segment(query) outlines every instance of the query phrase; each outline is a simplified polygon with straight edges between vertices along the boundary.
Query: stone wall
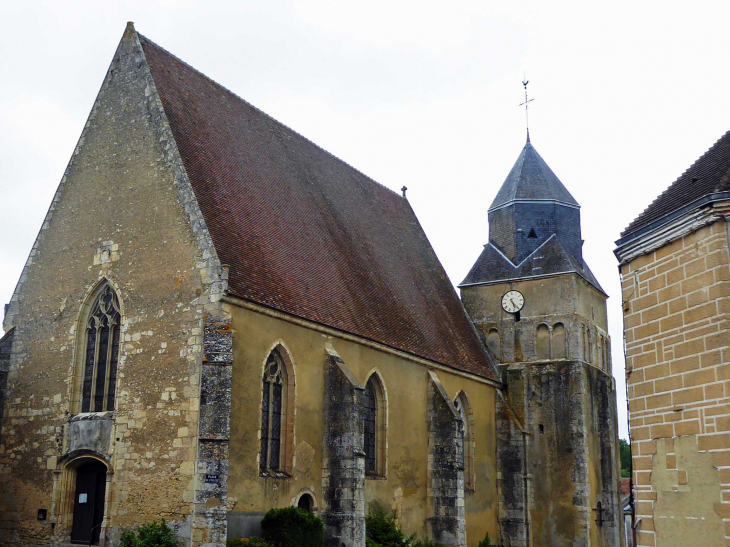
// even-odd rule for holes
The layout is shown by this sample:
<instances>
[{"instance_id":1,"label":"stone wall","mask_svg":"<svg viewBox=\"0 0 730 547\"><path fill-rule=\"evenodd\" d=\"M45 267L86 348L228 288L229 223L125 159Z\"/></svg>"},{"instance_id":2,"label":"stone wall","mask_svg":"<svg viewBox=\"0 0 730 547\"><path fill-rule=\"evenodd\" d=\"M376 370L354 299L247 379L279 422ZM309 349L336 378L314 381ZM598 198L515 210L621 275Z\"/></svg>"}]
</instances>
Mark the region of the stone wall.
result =
<instances>
[{"instance_id":1,"label":"stone wall","mask_svg":"<svg viewBox=\"0 0 730 547\"><path fill-rule=\"evenodd\" d=\"M621 266L627 363L626 368L629 401L637 527L637 546L664 545L668 541L686 544L730 545L730 335L728 331L730 307L730 275L726 221L718 220L712 224L699 228Z\"/></svg>"},{"instance_id":2,"label":"stone wall","mask_svg":"<svg viewBox=\"0 0 730 547\"><path fill-rule=\"evenodd\" d=\"M187 544L197 544L204 534L192 518L198 483L196 471L197 445L204 318L206 312L221 317L218 299L225 286L225 272L220 267L184 171L133 27L126 30L24 269L5 316L4 327L14 329L0 456L0 543L24 545L68 540L73 515L74 469L81 457L102 460L108 469L102 541L115 542L124 528L163 516ZM84 342L86 298L103 282L109 282L118 296L122 307L121 339L114 412L76 416L74 378ZM47 521L36 519L39 508L47 510Z\"/></svg>"},{"instance_id":3,"label":"stone wall","mask_svg":"<svg viewBox=\"0 0 730 547\"><path fill-rule=\"evenodd\" d=\"M472 321L487 342L491 333L497 333L499 340L499 348L491 348L501 363L556 359L562 353L569 359L580 359L610 373L612 369L610 354L610 339L607 332L606 297L578 275L572 274L549 278L465 287L461 288L462 299ZM565 353L557 350L555 337L551 335L549 355L546 359L538 350L537 330L540 325L546 325L552 334L557 323L562 323L566 331ZM507 290L518 290L525 296L525 302L519 321L515 321L515 316L502 310L501 299Z\"/></svg>"},{"instance_id":4,"label":"stone wall","mask_svg":"<svg viewBox=\"0 0 730 547\"><path fill-rule=\"evenodd\" d=\"M559 361L552 363L522 363L502 366L505 400L498 414L500 447L500 511L501 541L508 546L537 545L622 546L622 512L620 506L620 493L615 396L613 379L603 372L580 361ZM524 514L525 502L529 508L529 515Z\"/></svg>"},{"instance_id":5,"label":"stone wall","mask_svg":"<svg viewBox=\"0 0 730 547\"><path fill-rule=\"evenodd\" d=\"M337 485L331 485L330 460L333 438L341 434L341 426L356 427L352 421L358 411L353 402L346 404L347 414L331 416L335 404L343 406L342 391L331 386L345 386L352 396L353 386L364 386L375 373L382 383L382 412L384 450L377 455L384 459L376 474L364 476L362 495L365 515L374 502L394 511L404 532L417 535L419 539L429 538L429 518L433 512L429 489L431 485L429 471L429 370L435 371L449 399L468 400L472 435L471 442L475 456L473 482L463 495L465 527L469 545L475 545L489 533L493 541L498 537L495 408L495 387L480 378L435 365L430 367L419 359L357 340L270 310L231 305L232 325L235 329L228 499L229 506L229 538L260 532L259 522L268 509L296 504L299 496L305 493L313 496L318 516L324 516L330 509L323 498L336 495ZM287 432L294 454L291 470L284 474L262 473L259 466L263 369L268 356L276 347L290 368L287 373L294 381L294 408ZM354 473L352 445L349 441L341 447L350 473ZM344 366L354 378L338 373L335 379L325 377ZM341 489L361 488L357 478ZM349 493L344 499L354 504L356 493ZM330 400L331 392L339 398L335 401ZM338 480L347 478L344 469Z\"/></svg>"},{"instance_id":6,"label":"stone wall","mask_svg":"<svg viewBox=\"0 0 730 547\"><path fill-rule=\"evenodd\" d=\"M2 432L4 407L6 396L7 384L7 380L10 364L10 359L14 335L14 331L12 330L4 334L4 336L0 339L0 442L2 439Z\"/></svg>"}]
</instances>

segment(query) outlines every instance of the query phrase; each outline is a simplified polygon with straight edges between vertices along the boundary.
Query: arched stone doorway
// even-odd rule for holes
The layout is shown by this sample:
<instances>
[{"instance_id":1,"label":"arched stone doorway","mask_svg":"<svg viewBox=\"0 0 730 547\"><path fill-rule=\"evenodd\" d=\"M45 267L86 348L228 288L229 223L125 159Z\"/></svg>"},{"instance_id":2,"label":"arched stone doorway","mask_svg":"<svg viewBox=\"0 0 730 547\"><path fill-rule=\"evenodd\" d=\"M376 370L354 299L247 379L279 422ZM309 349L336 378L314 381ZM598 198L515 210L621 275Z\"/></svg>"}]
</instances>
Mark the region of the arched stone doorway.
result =
<instances>
[{"instance_id":1,"label":"arched stone doorway","mask_svg":"<svg viewBox=\"0 0 730 547\"><path fill-rule=\"evenodd\" d=\"M95 458L83 458L74 461L72 466L67 469L69 476L68 493L73 495L67 501L67 505L71 518L71 542L75 544L88 545L99 545L104 514L107 474L107 467L103 462Z\"/></svg>"}]
</instances>

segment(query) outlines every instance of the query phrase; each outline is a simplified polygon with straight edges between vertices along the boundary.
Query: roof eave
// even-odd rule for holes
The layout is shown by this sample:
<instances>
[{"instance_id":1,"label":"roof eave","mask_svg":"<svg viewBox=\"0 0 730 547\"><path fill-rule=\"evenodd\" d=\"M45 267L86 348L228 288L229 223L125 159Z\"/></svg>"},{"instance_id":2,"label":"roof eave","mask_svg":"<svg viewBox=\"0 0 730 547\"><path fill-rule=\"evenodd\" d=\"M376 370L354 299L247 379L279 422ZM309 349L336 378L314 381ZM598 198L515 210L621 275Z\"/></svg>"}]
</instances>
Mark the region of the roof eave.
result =
<instances>
[{"instance_id":1,"label":"roof eave","mask_svg":"<svg viewBox=\"0 0 730 547\"><path fill-rule=\"evenodd\" d=\"M694 210L713 203L730 199L730 191L724 191L707 194L691 202L656 220L629 232L624 232L621 238L615 241L617 247L614 251L617 257L622 249L634 241Z\"/></svg>"},{"instance_id":2,"label":"roof eave","mask_svg":"<svg viewBox=\"0 0 730 547\"><path fill-rule=\"evenodd\" d=\"M566 270L566 271L535 275L531 276L521 276L494 280L490 280L468 283L462 283L456 286L460 289L468 287L484 285L493 285L506 283L539 279L550 278L573 274L585 280L590 285L607 298L609 297L603 289L592 282L585 276L579 272L574 270Z\"/></svg>"}]
</instances>

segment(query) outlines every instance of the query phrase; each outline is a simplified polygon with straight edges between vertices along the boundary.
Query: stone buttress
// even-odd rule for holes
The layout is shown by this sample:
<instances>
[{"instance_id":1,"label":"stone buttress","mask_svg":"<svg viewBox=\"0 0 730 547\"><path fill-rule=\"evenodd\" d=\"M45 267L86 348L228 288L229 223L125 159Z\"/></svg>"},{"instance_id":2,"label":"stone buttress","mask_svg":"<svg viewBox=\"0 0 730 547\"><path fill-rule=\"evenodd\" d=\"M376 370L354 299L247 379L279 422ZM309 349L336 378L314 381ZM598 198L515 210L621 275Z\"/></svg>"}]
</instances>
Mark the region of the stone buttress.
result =
<instances>
[{"instance_id":1,"label":"stone buttress","mask_svg":"<svg viewBox=\"0 0 730 547\"><path fill-rule=\"evenodd\" d=\"M464 424L459 414L435 373L429 370L428 407L428 430L429 434L428 474L429 522L430 535L434 542L448 546L466 546L464 498Z\"/></svg>"},{"instance_id":2,"label":"stone buttress","mask_svg":"<svg viewBox=\"0 0 730 547\"><path fill-rule=\"evenodd\" d=\"M364 489L365 485L364 432L361 411L364 388L358 382L335 351L328 348L325 365L323 451L322 493L323 499L323 518L325 525L325 547L365 547L365 512Z\"/></svg>"}]
</instances>

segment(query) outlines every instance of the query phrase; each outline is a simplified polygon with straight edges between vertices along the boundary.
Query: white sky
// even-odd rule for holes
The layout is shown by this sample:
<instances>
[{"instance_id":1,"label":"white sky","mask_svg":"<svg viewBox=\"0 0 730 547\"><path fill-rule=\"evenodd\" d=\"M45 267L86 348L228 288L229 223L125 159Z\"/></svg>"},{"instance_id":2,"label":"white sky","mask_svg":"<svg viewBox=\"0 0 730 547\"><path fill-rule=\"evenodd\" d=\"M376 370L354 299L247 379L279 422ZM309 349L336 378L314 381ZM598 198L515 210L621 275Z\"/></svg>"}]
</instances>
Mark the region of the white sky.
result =
<instances>
[{"instance_id":1,"label":"white sky","mask_svg":"<svg viewBox=\"0 0 730 547\"><path fill-rule=\"evenodd\" d=\"M524 145L524 111L517 106L523 99L521 80L527 72L533 101L530 115L532 143L582 206L584 256L608 294L621 436L626 437L621 311L617 264L612 252L620 231L730 127L727 27L730 16L730 2L544 2L310 1L215 2L211 1L43 2L0 0L3 35L0 53L0 304L8 301L128 20L134 20L137 30L258 107L392 189L408 186L408 197L453 283L461 282L488 239L486 210Z\"/></svg>"}]
</instances>

